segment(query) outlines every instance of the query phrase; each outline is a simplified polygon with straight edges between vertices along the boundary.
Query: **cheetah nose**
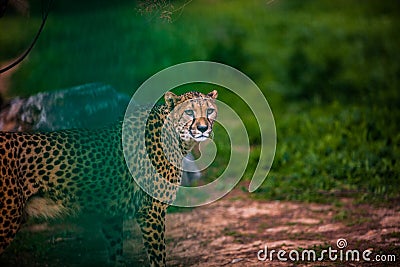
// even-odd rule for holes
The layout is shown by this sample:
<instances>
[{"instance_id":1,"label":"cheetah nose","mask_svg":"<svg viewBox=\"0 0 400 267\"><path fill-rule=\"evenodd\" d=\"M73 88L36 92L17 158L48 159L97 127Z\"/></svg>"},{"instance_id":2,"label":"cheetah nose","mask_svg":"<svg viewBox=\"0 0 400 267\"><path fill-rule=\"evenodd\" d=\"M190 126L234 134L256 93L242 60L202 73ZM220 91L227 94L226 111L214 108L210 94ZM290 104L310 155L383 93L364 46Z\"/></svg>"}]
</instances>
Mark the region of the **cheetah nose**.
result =
<instances>
[{"instance_id":1,"label":"cheetah nose","mask_svg":"<svg viewBox=\"0 0 400 267\"><path fill-rule=\"evenodd\" d=\"M198 125L197 128L200 132L204 133L208 128L208 126L206 125Z\"/></svg>"}]
</instances>

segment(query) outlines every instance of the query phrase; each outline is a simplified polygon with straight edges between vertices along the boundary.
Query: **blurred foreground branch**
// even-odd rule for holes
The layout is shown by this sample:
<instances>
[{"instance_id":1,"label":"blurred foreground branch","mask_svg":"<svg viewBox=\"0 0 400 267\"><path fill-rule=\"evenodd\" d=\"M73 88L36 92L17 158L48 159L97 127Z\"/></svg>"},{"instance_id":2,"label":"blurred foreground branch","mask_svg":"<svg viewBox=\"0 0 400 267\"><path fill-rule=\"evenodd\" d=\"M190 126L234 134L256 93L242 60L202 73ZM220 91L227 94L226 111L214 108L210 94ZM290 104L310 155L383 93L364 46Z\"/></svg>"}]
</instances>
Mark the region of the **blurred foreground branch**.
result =
<instances>
[{"instance_id":1,"label":"blurred foreground branch","mask_svg":"<svg viewBox=\"0 0 400 267\"><path fill-rule=\"evenodd\" d=\"M179 11L179 16L183 11L183 10L189 3L193 1L194 0L189 0L183 3L183 4L176 8L174 6L169 0L143 0L139 1L137 9L140 14L145 15L149 15L153 17L154 17L158 16L159 18L169 22L173 21L172 20L172 15L178 13Z\"/></svg>"}]
</instances>

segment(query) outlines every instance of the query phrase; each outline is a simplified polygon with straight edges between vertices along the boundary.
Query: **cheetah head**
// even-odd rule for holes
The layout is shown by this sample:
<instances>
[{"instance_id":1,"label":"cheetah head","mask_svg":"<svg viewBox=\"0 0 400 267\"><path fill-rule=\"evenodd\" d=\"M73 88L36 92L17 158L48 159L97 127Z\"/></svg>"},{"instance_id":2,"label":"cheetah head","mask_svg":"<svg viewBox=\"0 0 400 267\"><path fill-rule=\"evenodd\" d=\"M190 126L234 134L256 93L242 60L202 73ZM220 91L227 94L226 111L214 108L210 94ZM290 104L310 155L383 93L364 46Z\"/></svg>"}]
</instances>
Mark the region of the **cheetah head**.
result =
<instances>
[{"instance_id":1,"label":"cheetah head","mask_svg":"<svg viewBox=\"0 0 400 267\"><path fill-rule=\"evenodd\" d=\"M196 92L189 92L178 96L171 92L167 92L164 97L166 105L170 112L170 116L173 121L174 126L182 140L186 142L193 140L197 142L205 141L207 139L211 137L213 124L217 115L217 107L215 101L218 95L217 91L215 90L207 94Z\"/></svg>"}]
</instances>

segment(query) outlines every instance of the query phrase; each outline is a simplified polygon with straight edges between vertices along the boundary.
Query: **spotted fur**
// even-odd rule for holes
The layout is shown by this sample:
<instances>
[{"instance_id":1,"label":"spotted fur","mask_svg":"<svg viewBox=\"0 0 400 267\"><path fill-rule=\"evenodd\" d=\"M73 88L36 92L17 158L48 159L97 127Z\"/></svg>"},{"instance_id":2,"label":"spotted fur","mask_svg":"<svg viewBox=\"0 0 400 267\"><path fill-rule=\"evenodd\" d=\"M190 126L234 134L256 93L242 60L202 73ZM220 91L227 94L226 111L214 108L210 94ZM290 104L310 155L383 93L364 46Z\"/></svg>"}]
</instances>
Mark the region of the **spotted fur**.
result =
<instances>
[{"instance_id":1,"label":"spotted fur","mask_svg":"<svg viewBox=\"0 0 400 267\"><path fill-rule=\"evenodd\" d=\"M4 251L12 241L26 216L41 216L45 218L63 217L73 214L97 214L104 222L103 232L107 239L110 260L115 261L122 256L122 227L123 219L134 215L140 227L151 266L164 266L166 262L165 237L165 214L168 203L172 202L180 183L181 169L170 161L181 162L182 158L197 142L210 138L213 124L217 113L215 102L217 91L207 94L191 92L178 96L170 92L165 94L165 104L153 108L149 115L144 108L138 107L124 122L99 130L68 130L46 133L20 133L0 132L0 253ZM121 140L122 127L132 128L126 138L128 149L136 149L134 155L125 162ZM156 198L150 196L141 189L133 178L143 179L156 194ZM172 150L166 155L169 146L165 147L165 140L178 146L180 151ZM145 130L145 140L141 147L137 132ZM144 129L137 129L140 121L147 120ZM159 175L152 175L150 163L156 170Z\"/></svg>"}]
</instances>

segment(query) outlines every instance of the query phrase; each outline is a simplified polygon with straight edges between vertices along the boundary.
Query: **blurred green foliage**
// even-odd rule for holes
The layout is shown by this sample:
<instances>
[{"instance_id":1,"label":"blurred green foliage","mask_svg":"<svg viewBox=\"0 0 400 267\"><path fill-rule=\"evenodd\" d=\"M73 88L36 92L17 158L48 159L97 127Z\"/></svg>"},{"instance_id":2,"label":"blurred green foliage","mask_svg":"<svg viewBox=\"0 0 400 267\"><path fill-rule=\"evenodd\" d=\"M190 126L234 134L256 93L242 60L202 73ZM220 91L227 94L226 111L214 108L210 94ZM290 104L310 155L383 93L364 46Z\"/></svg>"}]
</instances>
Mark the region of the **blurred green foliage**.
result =
<instances>
[{"instance_id":1,"label":"blurred green foliage","mask_svg":"<svg viewBox=\"0 0 400 267\"><path fill-rule=\"evenodd\" d=\"M355 196L362 200L388 201L400 197L399 165L400 141L399 83L400 67L399 2L394 0L378 1L337 0L269 1L193 1L183 9L172 13L170 23L160 20L156 14L142 16L136 13L136 1L121 1L117 3L103 0L95 3L72 0L56 2L44 31L29 57L13 76L9 95L27 95L42 91L48 91L94 81L108 83L129 94L151 75L164 68L180 62L196 60L210 60L225 63L242 71L252 78L267 97L275 116L278 140L275 161L267 180L256 194L259 198L311 201L329 201L338 196ZM8 54L15 58L24 43L28 44L36 29L32 25L40 23L40 9L33 0L29 26L21 30L21 17L11 16L0 19L0 23L7 26L7 34L0 32L0 59L5 60ZM260 141L257 125L246 104L226 90L220 89L220 98L239 111L246 124L252 146L250 164L244 177L249 179L257 163ZM217 149L222 155L208 172L215 175L222 172L230 150L222 141ZM173 1L175 9L181 7L185 2Z\"/></svg>"},{"instance_id":2,"label":"blurred green foliage","mask_svg":"<svg viewBox=\"0 0 400 267\"><path fill-rule=\"evenodd\" d=\"M277 120L278 138L278 147L271 172L257 196L266 198L316 201L323 202L330 201L336 197L356 197L360 200L388 201L399 197L400 163L400 152L399 148L400 136L398 123L400 116L399 111L380 106L367 107L363 106L346 106L335 102L327 105L312 107L303 104L292 105L289 113L279 116Z\"/></svg>"},{"instance_id":3,"label":"blurred green foliage","mask_svg":"<svg viewBox=\"0 0 400 267\"><path fill-rule=\"evenodd\" d=\"M0 63L8 60L12 61L13 58L18 56L22 52L29 46L29 38L34 38L31 36L40 24L40 20L33 18L29 22L22 20L10 17L4 17L0 19L1 32L0 30Z\"/></svg>"}]
</instances>

